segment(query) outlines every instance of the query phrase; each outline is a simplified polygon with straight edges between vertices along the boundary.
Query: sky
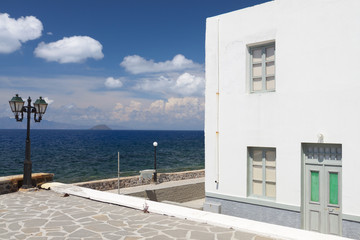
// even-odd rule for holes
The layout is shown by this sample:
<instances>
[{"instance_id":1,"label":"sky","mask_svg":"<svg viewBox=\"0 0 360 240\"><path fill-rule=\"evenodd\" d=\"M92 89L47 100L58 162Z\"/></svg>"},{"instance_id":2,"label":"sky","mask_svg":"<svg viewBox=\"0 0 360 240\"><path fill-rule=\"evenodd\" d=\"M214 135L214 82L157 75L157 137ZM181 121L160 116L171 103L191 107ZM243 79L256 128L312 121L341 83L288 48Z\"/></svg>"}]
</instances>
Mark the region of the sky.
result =
<instances>
[{"instance_id":1,"label":"sky","mask_svg":"<svg viewBox=\"0 0 360 240\"><path fill-rule=\"evenodd\" d=\"M7 102L17 93L25 100L30 96L34 101L40 96L44 97L49 104L43 119L56 122L90 126L100 124L106 124L114 128L167 130L200 130L204 129L205 53L206 18L266 2L268 0L183 0L179 1L171 0L66 0L60 1L38 0L0 0L0 117L14 117Z\"/></svg>"}]
</instances>

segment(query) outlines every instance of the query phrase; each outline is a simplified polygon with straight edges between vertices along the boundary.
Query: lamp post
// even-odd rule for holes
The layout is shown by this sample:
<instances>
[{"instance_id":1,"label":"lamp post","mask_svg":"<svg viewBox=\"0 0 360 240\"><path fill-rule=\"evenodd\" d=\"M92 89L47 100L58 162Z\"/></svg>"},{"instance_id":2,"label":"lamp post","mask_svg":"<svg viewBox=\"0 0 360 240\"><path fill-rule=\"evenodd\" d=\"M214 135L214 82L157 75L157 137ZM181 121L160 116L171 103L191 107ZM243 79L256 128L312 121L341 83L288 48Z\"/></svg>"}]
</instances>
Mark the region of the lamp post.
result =
<instances>
[{"instance_id":1,"label":"lamp post","mask_svg":"<svg viewBox=\"0 0 360 240\"><path fill-rule=\"evenodd\" d=\"M156 148L158 145L158 143L157 142L153 142L154 150L154 174L153 179L156 184L157 180L157 175L156 160Z\"/></svg>"},{"instance_id":2,"label":"lamp post","mask_svg":"<svg viewBox=\"0 0 360 240\"><path fill-rule=\"evenodd\" d=\"M31 100L30 96L27 100L28 103L27 106L24 106L24 102L22 98L17 94L9 102L11 109L15 116L16 122L22 122L24 113L28 114L27 115L27 133L26 140L25 157L24 164L23 183L22 188L26 189L32 187L31 175L32 173L31 151L30 144L30 123L31 113L34 113L34 121L39 123L42 119L42 116L45 112L47 108L47 104L45 100L41 97L35 101L34 106L31 106Z\"/></svg>"}]
</instances>

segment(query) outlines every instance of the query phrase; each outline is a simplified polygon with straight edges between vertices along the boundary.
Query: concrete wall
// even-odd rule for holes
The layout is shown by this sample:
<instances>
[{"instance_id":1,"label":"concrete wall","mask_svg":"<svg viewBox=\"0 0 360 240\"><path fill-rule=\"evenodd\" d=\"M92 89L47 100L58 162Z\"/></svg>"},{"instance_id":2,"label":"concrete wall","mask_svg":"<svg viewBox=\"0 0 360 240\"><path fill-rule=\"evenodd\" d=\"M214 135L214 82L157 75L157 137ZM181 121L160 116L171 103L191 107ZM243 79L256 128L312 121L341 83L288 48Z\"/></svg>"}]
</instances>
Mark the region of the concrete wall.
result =
<instances>
[{"instance_id":1,"label":"concrete wall","mask_svg":"<svg viewBox=\"0 0 360 240\"><path fill-rule=\"evenodd\" d=\"M0 195L3 194L14 192L18 191L21 187L23 183L23 175L10 175L12 176L8 176L0 177ZM33 186L37 186L47 182L51 182L53 179L54 174L50 173L33 173L32 176L32 184Z\"/></svg>"},{"instance_id":2,"label":"concrete wall","mask_svg":"<svg viewBox=\"0 0 360 240\"><path fill-rule=\"evenodd\" d=\"M360 0L277 0L267 3L207 19L206 38L206 87L205 134L206 194L217 194L247 200L247 146L276 147L276 199L273 203L300 210L301 202L301 143L318 141L317 134L323 134L325 143L342 143L342 211L344 215L351 215L360 219L360 190L357 179L360 166L358 147L360 143L360 115L357 110L360 99ZM276 47L276 92L260 93L249 93L247 50L250 44L275 41ZM216 136L219 131L218 142Z\"/></svg>"}]
</instances>

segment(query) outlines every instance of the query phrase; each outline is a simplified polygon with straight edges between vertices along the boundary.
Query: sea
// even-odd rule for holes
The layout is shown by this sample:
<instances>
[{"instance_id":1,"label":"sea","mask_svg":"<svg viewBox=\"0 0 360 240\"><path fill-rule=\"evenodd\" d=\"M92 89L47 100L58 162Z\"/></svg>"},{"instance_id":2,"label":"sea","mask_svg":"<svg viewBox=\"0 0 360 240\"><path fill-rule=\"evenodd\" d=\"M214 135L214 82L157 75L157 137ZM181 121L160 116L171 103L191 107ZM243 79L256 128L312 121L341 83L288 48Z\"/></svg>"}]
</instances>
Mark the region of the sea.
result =
<instances>
[{"instance_id":1,"label":"sea","mask_svg":"<svg viewBox=\"0 0 360 240\"><path fill-rule=\"evenodd\" d=\"M200 169L204 168L204 131L151 131L123 130L35 130L30 131L32 172L55 173L54 181L69 183L79 182L118 177L118 151L120 156L120 176L126 176L137 175L142 170L154 168L154 152L153 142L157 141L156 156L157 168L158 172L171 172ZM0 129L0 176L23 174L23 164L25 156L25 150L26 130L17 130Z\"/></svg>"}]
</instances>

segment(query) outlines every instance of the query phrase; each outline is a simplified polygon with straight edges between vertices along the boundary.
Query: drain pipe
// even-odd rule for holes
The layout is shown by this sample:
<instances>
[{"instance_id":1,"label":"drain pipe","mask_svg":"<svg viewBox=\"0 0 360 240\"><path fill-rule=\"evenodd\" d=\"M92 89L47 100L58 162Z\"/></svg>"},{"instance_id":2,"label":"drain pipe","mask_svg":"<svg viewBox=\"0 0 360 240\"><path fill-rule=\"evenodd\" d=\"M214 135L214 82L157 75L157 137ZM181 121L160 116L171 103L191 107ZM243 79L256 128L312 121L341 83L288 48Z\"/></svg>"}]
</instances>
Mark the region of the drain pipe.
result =
<instances>
[{"instance_id":1,"label":"drain pipe","mask_svg":"<svg viewBox=\"0 0 360 240\"><path fill-rule=\"evenodd\" d=\"M219 137L220 139L219 132L219 122L220 102L220 87L219 89L220 83L220 53L219 46L220 46L219 42L220 38L219 25L220 19L218 19L217 24L217 46L217 52L218 50L217 57L218 61L217 62L217 89L216 96L217 108L216 125L216 156L215 154L216 162L216 167L215 165L216 171L216 177L215 181L216 185L216 189L218 189L219 183L219 160L220 156L219 151Z\"/></svg>"}]
</instances>

